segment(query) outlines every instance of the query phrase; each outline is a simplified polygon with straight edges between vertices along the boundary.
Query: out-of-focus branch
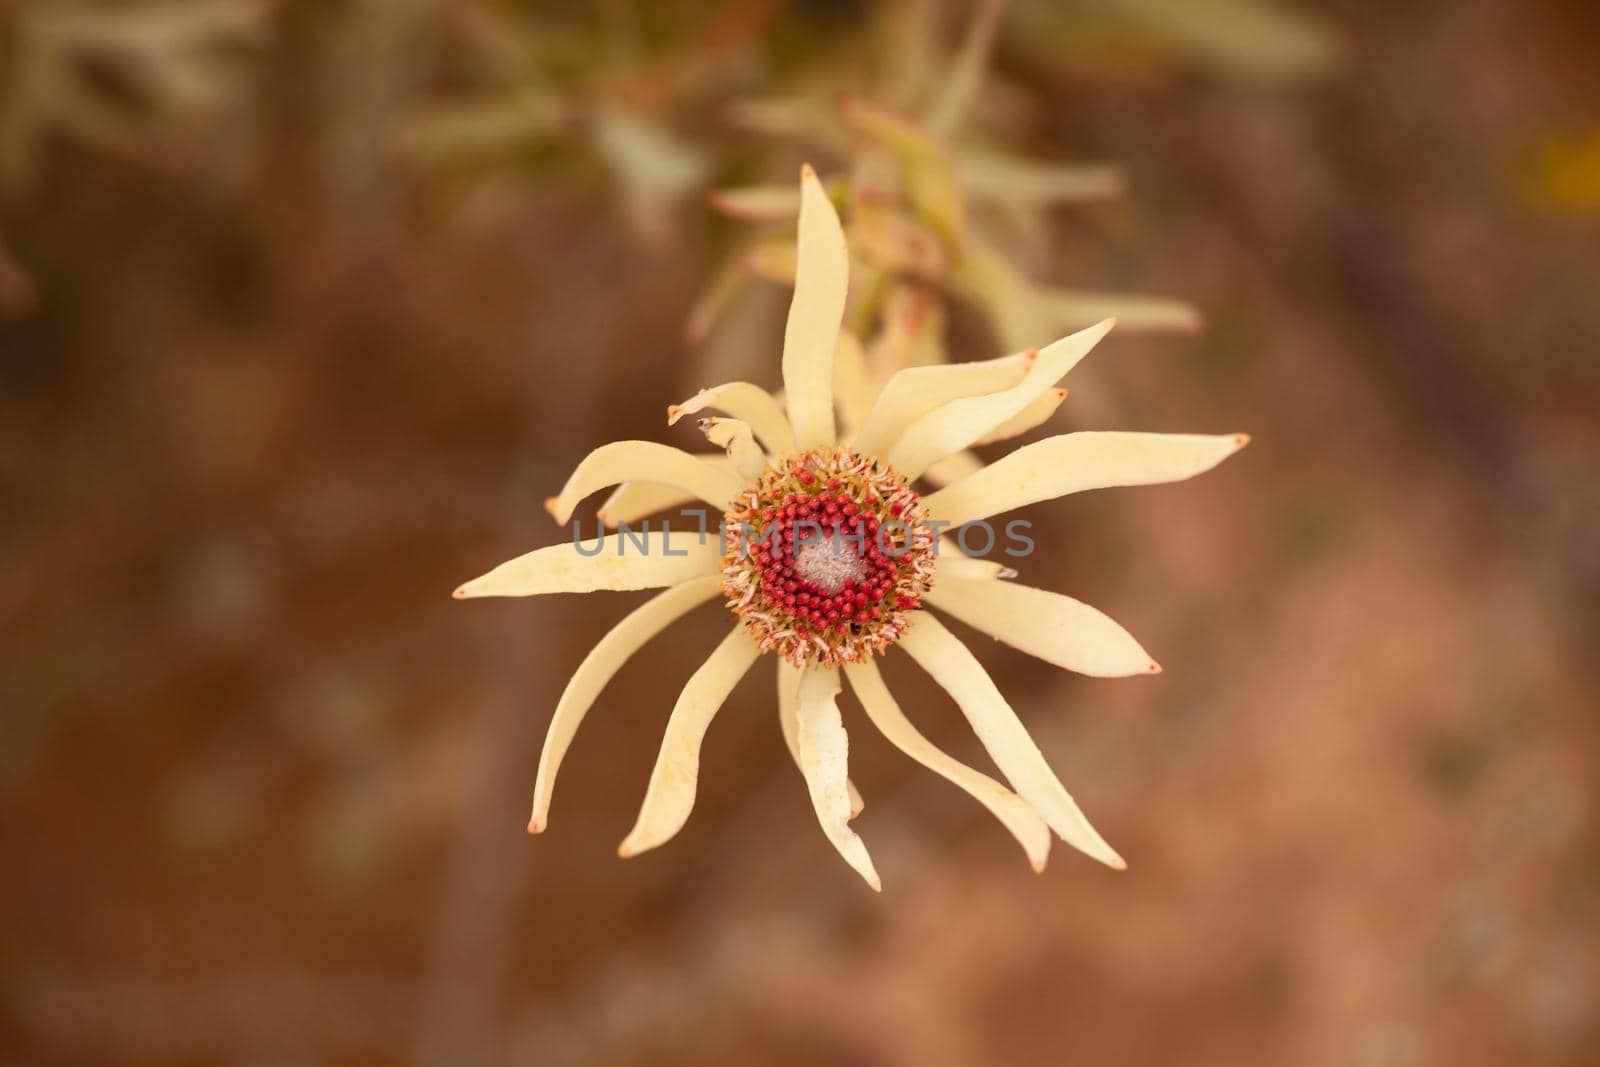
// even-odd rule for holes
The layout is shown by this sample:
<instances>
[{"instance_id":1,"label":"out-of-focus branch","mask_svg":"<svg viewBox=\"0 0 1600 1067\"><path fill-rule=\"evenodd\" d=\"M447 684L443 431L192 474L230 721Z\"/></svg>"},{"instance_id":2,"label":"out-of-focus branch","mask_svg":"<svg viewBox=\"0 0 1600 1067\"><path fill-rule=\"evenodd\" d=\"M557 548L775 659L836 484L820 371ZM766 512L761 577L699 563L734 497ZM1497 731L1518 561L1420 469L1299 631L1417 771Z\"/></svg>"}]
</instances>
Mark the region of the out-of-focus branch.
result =
<instances>
[{"instance_id":1,"label":"out-of-focus branch","mask_svg":"<svg viewBox=\"0 0 1600 1067\"><path fill-rule=\"evenodd\" d=\"M11 316L20 316L31 312L37 304L38 295L36 286L29 276L11 255L4 242L0 239L0 314Z\"/></svg>"}]
</instances>

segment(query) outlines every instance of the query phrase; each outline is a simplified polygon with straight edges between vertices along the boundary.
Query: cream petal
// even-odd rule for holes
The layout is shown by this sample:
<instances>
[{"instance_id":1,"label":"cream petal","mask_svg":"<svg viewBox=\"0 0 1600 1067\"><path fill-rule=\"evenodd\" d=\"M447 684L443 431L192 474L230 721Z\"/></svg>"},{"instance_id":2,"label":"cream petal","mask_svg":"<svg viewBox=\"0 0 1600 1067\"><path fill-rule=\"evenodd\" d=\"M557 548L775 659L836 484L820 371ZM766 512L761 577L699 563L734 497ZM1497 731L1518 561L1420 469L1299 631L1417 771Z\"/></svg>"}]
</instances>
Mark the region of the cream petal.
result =
<instances>
[{"instance_id":1,"label":"cream petal","mask_svg":"<svg viewBox=\"0 0 1600 1067\"><path fill-rule=\"evenodd\" d=\"M668 425L674 425L680 418L708 409L718 410L747 423L756 437L771 454L786 455L796 451L794 438L784 411L770 392L748 382L732 382L702 390L681 404L668 406Z\"/></svg>"},{"instance_id":2,"label":"cream petal","mask_svg":"<svg viewBox=\"0 0 1600 1067\"><path fill-rule=\"evenodd\" d=\"M1097 833L1054 774L1015 713L969 649L933 617L924 611L898 642L956 701L992 759L1020 796L1030 804L1065 842L1113 868L1124 869L1126 864Z\"/></svg>"},{"instance_id":3,"label":"cream petal","mask_svg":"<svg viewBox=\"0 0 1600 1067\"><path fill-rule=\"evenodd\" d=\"M661 593L628 614L595 645L570 678L553 713L542 750L534 790L533 806L528 829L532 833L542 832L546 826L552 791L562 762L572 740L591 706L614 675L646 642L695 607L714 598L721 590L720 576L712 575L690 580Z\"/></svg>"},{"instance_id":4,"label":"cream petal","mask_svg":"<svg viewBox=\"0 0 1600 1067\"><path fill-rule=\"evenodd\" d=\"M834 392L843 439L850 440L861 425L874 400L872 377L867 367L864 353L860 342L850 330L842 329L836 346L834 374Z\"/></svg>"},{"instance_id":5,"label":"cream petal","mask_svg":"<svg viewBox=\"0 0 1600 1067\"><path fill-rule=\"evenodd\" d=\"M1158 673L1161 668L1124 628L1095 608L1061 594L1017 584L941 573L935 587L927 594L928 603L1004 643L1066 669L1091 676L1116 677Z\"/></svg>"},{"instance_id":6,"label":"cream petal","mask_svg":"<svg viewBox=\"0 0 1600 1067\"><path fill-rule=\"evenodd\" d=\"M797 767L802 769L798 739L798 692L802 670L781 657L776 659L779 719L781 730L787 747ZM864 808L864 801L853 781L846 780L850 803L850 820L856 818Z\"/></svg>"},{"instance_id":7,"label":"cream petal","mask_svg":"<svg viewBox=\"0 0 1600 1067\"><path fill-rule=\"evenodd\" d=\"M1014 416L978 440L973 444L981 445L1009 439L1025 433L1039 426L1051 418L1067 397L1069 391L1064 388L1052 388L1037 397Z\"/></svg>"},{"instance_id":8,"label":"cream petal","mask_svg":"<svg viewBox=\"0 0 1600 1067\"><path fill-rule=\"evenodd\" d=\"M845 307L849 264L844 235L836 211L813 170L808 165L802 169L795 291L788 314L782 360L782 372L789 414L798 450L830 446L835 440L833 401L833 358Z\"/></svg>"},{"instance_id":9,"label":"cream petal","mask_svg":"<svg viewBox=\"0 0 1600 1067\"><path fill-rule=\"evenodd\" d=\"M905 368L893 374L885 384L863 422L853 447L862 455L881 455L914 423L954 400L988 394L1016 387L1024 378L1036 359L1036 353L1026 352L990 360Z\"/></svg>"},{"instance_id":10,"label":"cream petal","mask_svg":"<svg viewBox=\"0 0 1600 1067\"><path fill-rule=\"evenodd\" d=\"M698 778L700 749L706 730L725 700L759 655L756 644L740 625L733 630L687 682L673 708L636 824L617 851L625 858L660 845L677 833L686 821L694 803Z\"/></svg>"},{"instance_id":11,"label":"cream petal","mask_svg":"<svg viewBox=\"0 0 1600 1067\"><path fill-rule=\"evenodd\" d=\"M877 891L881 891L881 883L863 841L848 825L852 807L847 784L848 740L835 698L840 689L837 669L813 667L803 670L798 688L797 735L800 768L805 778L814 809L824 832L843 858Z\"/></svg>"},{"instance_id":12,"label":"cream petal","mask_svg":"<svg viewBox=\"0 0 1600 1067\"><path fill-rule=\"evenodd\" d=\"M620 441L598 447L582 460L558 496L547 500L546 507L558 523L567 524L579 501L595 491L627 481L642 481L668 485L683 490L721 510L725 510L742 487L741 482L726 471L705 463L700 457L670 446L650 441Z\"/></svg>"},{"instance_id":13,"label":"cream petal","mask_svg":"<svg viewBox=\"0 0 1600 1067\"><path fill-rule=\"evenodd\" d=\"M631 524L647 516L692 502L695 497L672 486L646 482L624 482L611 493L597 510L596 516L606 528L613 529L623 522ZM727 459L726 455L706 458Z\"/></svg>"},{"instance_id":14,"label":"cream petal","mask_svg":"<svg viewBox=\"0 0 1600 1067\"><path fill-rule=\"evenodd\" d=\"M749 423L736 419L708 417L700 420L699 426L712 444L725 449L728 456L733 462L736 473L742 478L748 480L758 477L767 466L767 456L755 442Z\"/></svg>"},{"instance_id":15,"label":"cream petal","mask_svg":"<svg viewBox=\"0 0 1600 1067\"><path fill-rule=\"evenodd\" d=\"M1027 803L991 778L960 762L936 747L908 720L884 684L875 662L869 660L858 664L845 664L844 671L868 715L884 737L912 759L962 789L990 811L1020 843L1035 871L1043 871L1048 856L1051 840L1049 827Z\"/></svg>"},{"instance_id":16,"label":"cream petal","mask_svg":"<svg viewBox=\"0 0 1600 1067\"><path fill-rule=\"evenodd\" d=\"M955 577L985 581L1015 577L1016 571L994 560L971 557L962 552L957 541L949 537L941 537L938 542L937 559L934 569L936 582Z\"/></svg>"},{"instance_id":17,"label":"cream petal","mask_svg":"<svg viewBox=\"0 0 1600 1067\"><path fill-rule=\"evenodd\" d=\"M966 447L1015 416L1075 366L1110 330L1115 321L1107 320L1042 348L1020 383L998 392L954 400L927 414L908 427L887 453L888 464L909 480L920 476L932 463Z\"/></svg>"},{"instance_id":18,"label":"cream petal","mask_svg":"<svg viewBox=\"0 0 1600 1067\"><path fill-rule=\"evenodd\" d=\"M621 523L634 523L648 516L692 502L696 499L693 495L671 486L647 482L624 482L611 493L597 510L597 518L608 528L614 528ZM724 453L695 454L701 461L733 475L734 471L732 459Z\"/></svg>"},{"instance_id":19,"label":"cream petal","mask_svg":"<svg viewBox=\"0 0 1600 1067\"><path fill-rule=\"evenodd\" d=\"M1156 484L1183 480L1211 469L1249 443L1248 435L1163 434L1109 431L1084 431L1051 437L1022 447L964 479L924 498L931 515L955 525L978 520L1033 503L1080 491L1111 487Z\"/></svg>"},{"instance_id":20,"label":"cream petal","mask_svg":"<svg viewBox=\"0 0 1600 1067\"><path fill-rule=\"evenodd\" d=\"M489 572L458 587L453 594L457 599L497 596L523 596L603 590L625 590L669 586L720 571L722 551L720 540L710 535L702 540L696 532L664 530L617 532L584 544L582 554L572 542L541 548L509 560Z\"/></svg>"},{"instance_id":21,"label":"cream petal","mask_svg":"<svg viewBox=\"0 0 1600 1067\"><path fill-rule=\"evenodd\" d=\"M922 479L935 486L942 487L961 480L985 467L983 460L971 451L962 450L936 462L923 472Z\"/></svg>"}]
</instances>

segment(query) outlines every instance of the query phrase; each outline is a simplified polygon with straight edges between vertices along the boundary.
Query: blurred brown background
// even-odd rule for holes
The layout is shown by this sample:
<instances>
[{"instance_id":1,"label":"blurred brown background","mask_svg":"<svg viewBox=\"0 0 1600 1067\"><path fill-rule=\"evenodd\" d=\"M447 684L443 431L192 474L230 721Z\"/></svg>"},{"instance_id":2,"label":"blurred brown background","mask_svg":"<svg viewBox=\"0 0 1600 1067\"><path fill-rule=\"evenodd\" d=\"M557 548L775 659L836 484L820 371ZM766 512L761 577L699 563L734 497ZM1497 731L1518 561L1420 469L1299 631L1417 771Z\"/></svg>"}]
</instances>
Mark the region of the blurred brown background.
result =
<instances>
[{"instance_id":1,"label":"blurred brown background","mask_svg":"<svg viewBox=\"0 0 1600 1067\"><path fill-rule=\"evenodd\" d=\"M799 70L856 70L875 4L488 5L560 46L534 81L581 100L624 99L687 147L670 189L561 133L476 167L435 166L394 149L395 126L476 76L454 37L464 4L299 1L237 9L199 73L154 89L101 58L71 68L95 94L163 106L96 114L36 67L46 47L19 28L56 0L0 2L0 92L9 96L0 283L0 1064L1305 1064L1591 1064L1600 1062L1600 298L1600 9L1585 0L1351 0L1275 7L1332 50L1305 65L1229 3L1083 3L1081 26L1017 2L1000 37L996 74L1040 100L1020 134L1031 151L1124 164L1128 201L1055 214L1027 268L1041 277L1182 295L1208 315L1199 338L1111 338L1077 376L1056 426L1253 433L1249 451L1191 484L1072 497L1029 510L1045 546L1024 577L1095 603L1128 626L1166 667L1160 677L1109 682L1069 676L1000 646L977 648L1059 772L1132 869L1118 875L1060 847L1041 877L978 806L892 751L847 704L863 833L885 879L876 896L831 852L782 746L765 671L747 678L711 729L695 815L668 847L619 862L677 686L727 627L714 606L654 641L605 693L571 751L544 837L523 831L541 734L568 671L642 593L457 604L448 591L504 557L560 538L539 505L592 446L632 436L694 446L692 426L663 427L663 407L718 379L681 324L733 228L704 210L700 189L783 157L717 124L718 101L781 88ZM982 760L950 702L894 657L886 668L910 715L957 755ZM747 364L776 384L776 326L743 334ZM980 325L957 318L960 358L996 355ZM140 40L178 5L129 5Z\"/></svg>"}]
</instances>

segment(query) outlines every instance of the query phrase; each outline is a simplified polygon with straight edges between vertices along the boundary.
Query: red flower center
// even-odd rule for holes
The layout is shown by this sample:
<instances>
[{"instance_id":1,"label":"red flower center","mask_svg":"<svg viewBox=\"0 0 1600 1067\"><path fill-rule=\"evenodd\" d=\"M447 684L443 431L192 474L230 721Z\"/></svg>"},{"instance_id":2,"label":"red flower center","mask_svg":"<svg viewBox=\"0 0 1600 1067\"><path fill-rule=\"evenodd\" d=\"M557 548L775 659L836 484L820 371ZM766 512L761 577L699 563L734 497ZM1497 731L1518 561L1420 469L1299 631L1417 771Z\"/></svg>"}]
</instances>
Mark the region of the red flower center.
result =
<instances>
[{"instance_id":1,"label":"red flower center","mask_svg":"<svg viewBox=\"0 0 1600 1067\"><path fill-rule=\"evenodd\" d=\"M765 648L774 648L795 662L854 662L889 645L906 626L906 614L918 607L931 579L933 539L918 498L900 479L846 450L813 452L790 458L768 470L726 516L724 584L733 607Z\"/></svg>"}]
</instances>

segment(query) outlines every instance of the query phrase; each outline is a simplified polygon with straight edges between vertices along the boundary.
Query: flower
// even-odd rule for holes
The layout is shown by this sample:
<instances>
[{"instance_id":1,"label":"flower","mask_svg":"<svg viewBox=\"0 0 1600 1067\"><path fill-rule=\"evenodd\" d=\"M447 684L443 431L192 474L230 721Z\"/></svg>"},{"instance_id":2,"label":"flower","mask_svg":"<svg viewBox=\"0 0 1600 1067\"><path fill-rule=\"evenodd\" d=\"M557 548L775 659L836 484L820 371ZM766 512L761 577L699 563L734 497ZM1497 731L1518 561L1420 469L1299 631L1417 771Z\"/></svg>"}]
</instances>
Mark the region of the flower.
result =
<instances>
[{"instance_id":1,"label":"flower","mask_svg":"<svg viewBox=\"0 0 1600 1067\"><path fill-rule=\"evenodd\" d=\"M1083 815L975 656L927 609L932 607L1059 667L1101 677L1154 673L1160 668L1123 628L1092 607L1056 593L1004 581L1000 565L939 548L936 523L973 524L1033 502L1092 488L1177 481L1207 470L1246 444L1246 436L1079 432L1041 439L924 496L915 485L934 464L957 451L1037 424L1040 398L1055 398L1055 384L1111 329L1110 319L1038 350L988 361L909 368L893 375L846 440L835 432L835 353L848 347L841 330L848 280L847 246L836 211L810 167L802 171L797 278L783 346L784 402L748 382L719 385L669 409L669 420L714 409L701 428L727 455L716 462L652 441L623 441L599 447L582 461L548 509L563 524L586 495L619 483L665 490L656 502L687 494L724 512L723 535L698 538L668 529L612 533L590 546L560 543L513 559L456 589L457 598L664 587L611 630L581 663L558 702L540 761L529 831L543 831L558 767L578 726L608 680L643 643L698 605L720 598L736 620L729 634L687 681L671 713L637 823L618 850L625 857L664 843L684 825L695 798L701 740L730 691L764 653L773 654L781 725L826 836L874 890L881 884L863 842L849 826L861 803L847 776L848 742L836 701L844 675L878 729L907 755L975 797L1019 840L1036 871L1045 864L1051 833L1116 869L1125 865ZM953 697L1011 788L952 759L916 731L885 687L875 661L892 647L900 647ZM637 495L626 503L631 514L649 513L653 501Z\"/></svg>"}]
</instances>

